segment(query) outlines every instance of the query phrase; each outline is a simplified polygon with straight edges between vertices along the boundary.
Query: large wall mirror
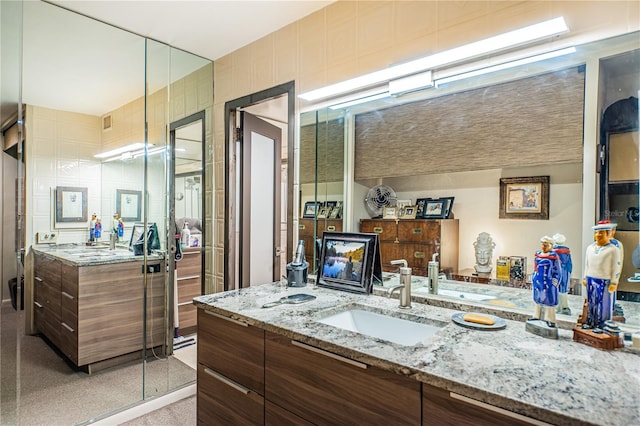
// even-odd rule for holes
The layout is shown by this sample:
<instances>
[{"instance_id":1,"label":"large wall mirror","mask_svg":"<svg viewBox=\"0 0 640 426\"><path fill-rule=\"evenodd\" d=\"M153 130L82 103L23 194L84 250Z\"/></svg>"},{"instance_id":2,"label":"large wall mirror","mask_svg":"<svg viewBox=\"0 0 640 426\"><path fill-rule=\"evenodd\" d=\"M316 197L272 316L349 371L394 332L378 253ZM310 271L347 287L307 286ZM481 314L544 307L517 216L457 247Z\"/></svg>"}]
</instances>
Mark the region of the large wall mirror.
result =
<instances>
[{"instance_id":1,"label":"large wall mirror","mask_svg":"<svg viewBox=\"0 0 640 426\"><path fill-rule=\"evenodd\" d=\"M76 424L95 419L195 382L196 368L178 357L173 346L178 296L174 291L173 269L168 268L175 231L169 221L175 174L181 175L183 193L188 189L189 205L183 211L198 218L205 217L203 157L205 138L212 134L212 62L44 2L18 2L22 8L14 15L5 14L9 6L2 4L3 32L3 67L5 63L5 17L13 16L23 66L12 87L20 88L21 96L14 108L24 108L24 170L15 177L23 183L25 224L17 230L24 235L26 252L24 310L2 309L2 424ZM153 272L139 270L129 286L139 290L137 301L146 321L134 337L140 349L128 358L95 368L79 368L39 329L34 307L32 252L39 242L37 235L56 233L57 249L90 250L107 253L110 249L109 231L119 225L117 219L124 219L114 250L129 253L129 240L137 223L155 224L160 242L152 254L162 267ZM102 220L104 233L90 248L90 222L57 225L52 219L56 187L77 187L86 191L88 214ZM197 145L186 128L180 131L177 144L170 143L169 124L199 113ZM121 336L131 332L134 326L124 318L121 322L106 320L97 329L120 327ZM117 283L121 270L116 266L94 280L108 278ZM58 323L71 329L69 312L62 309ZM72 277L62 275L63 288ZM212 244L202 235L200 245ZM75 302L79 307L82 302L80 294ZM196 295L201 293L201 285L196 285ZM95 341L105 337L96 332ZM139 257L147 259L147 251Z\"/></svg>"},{"instance_id":2,"label":"large wall mirror","mask_svg":"<svg viewBox=\"0 0 640 426\"><path fill-rule=\"evenodd\" d=\"M345 229L360 230L360 221L372 218L364 202L370 189L382 184L393 189L396 200L438 199L454 197L451 219L458 222L457 265L444 272L476 282L474 242L482 232L489 232L495 244L492 255L492 273L488 278L494 281L498 256L525 258L526 278L532 273L534 254L540 247L540 237L562 233L572 251L572 288L576 294L581 292L584 251L593 240L592 228L596 220L617 218L601 216L598 207L598 174L600 169L595 160L601 115L612 103L638 95L640 77L638 33L577 46L574 54L459 80L418 92L371 101L331 113L347 117L344 141L345 158L353 157L353 166L344 167L345 208L353 212L342 222ZM550 176L549 219L499 217L500 179L529 177ZM640 309L632 302L640 290L632 275L639 271L631 263L631 254L640 241L636 226L629 236L624 230L616 234L625 239L625 271L619 287L619 299L624 299L626 322L640 326ZM324 164L304 155L305 127L308 120L325 114L327 109L301 113L300 181L302 210L305 197L315 193L305 189L302 170L313 169L317 177L308 187L323 188ZM637 173L637 140L631 139L626 151ZM625 185L635 185L637 195L637 176L625 176ZM624 201L632 207L637 207L637 197ZM575 309L572 316L558 315L574 321L580 312ZM316 200L325 201L322 191L317 192Z\"/></svg>"}]
</instances>

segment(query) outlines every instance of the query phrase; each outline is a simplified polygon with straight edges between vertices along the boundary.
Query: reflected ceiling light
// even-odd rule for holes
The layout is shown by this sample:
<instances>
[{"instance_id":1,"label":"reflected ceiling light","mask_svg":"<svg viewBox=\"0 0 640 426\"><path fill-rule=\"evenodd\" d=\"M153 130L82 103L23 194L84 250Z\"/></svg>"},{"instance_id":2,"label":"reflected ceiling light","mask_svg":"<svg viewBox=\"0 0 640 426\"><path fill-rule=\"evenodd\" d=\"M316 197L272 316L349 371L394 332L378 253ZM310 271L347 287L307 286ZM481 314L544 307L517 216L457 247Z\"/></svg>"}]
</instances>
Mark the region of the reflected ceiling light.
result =
<instances>
[{"instance_id":1,"label":"reflected ceiling light","mask_svg":"<svg viewBox=\"0 0 640 426\"><path fill-rule=\"evenodd\" d=\"M106 158L120 155L122 153L134 151L144 148L145 144L143 143L134 143L129 145L123 146L119 148L94 155L95 158Z\"/></svg>"},{"instance_id":2,"label":"reflected ceiling light","mask_svg":"<svg viewBox=\"0 0 640 426\"><path fill-rule=\"evenodd\" d=\"M519 45L562 33L569 30L563 18L559 17L523 28L505 33L422 58L402 64L391 67L341 82L303 93L297 96L308 101L314 101L343 93L347 93L355 90L427 70L433 69Z\"/></svg>"},{"instance_id":3,"label":"reflected ceiling light","mask_svg":"<svg viewBox=\"0 0 640 426\"><path fill-rule=\"evenodd\" d=\"M368 96L362 97L337 104L328 107L333 110L346 108L352 106L363 103L388 97L390 96L390 93L388 91Z\"/></svg>"},{"instance_id":4,"label":"reflected ceiling light","mask_svg":"<svg viewBox=\"0 0 640 426\"><path fill-rule=\"evenodd\" d=\"M414 91L424 89L429 87L433 87L434 84L432 76L432 71L427 71L425 72L398 79L389 82L389 95L395 96Z\"/></svg>"},{"instance_id":5,"label":"reflected ceiling light","mask_svg":"<svg viewBox=\"0 0 640 426\"><path fill-rule=\"evenodd\" d=\"M575 47L570 47L568 48L562 49L541 54L528 57L513 61L506 62L492 66L482 68L467 72L438 79L435 82L436 87L445 84L464 79L473 77L498 71L515 67L564 55L575 53L576 51Z\"/></svg>"}]
</instances>

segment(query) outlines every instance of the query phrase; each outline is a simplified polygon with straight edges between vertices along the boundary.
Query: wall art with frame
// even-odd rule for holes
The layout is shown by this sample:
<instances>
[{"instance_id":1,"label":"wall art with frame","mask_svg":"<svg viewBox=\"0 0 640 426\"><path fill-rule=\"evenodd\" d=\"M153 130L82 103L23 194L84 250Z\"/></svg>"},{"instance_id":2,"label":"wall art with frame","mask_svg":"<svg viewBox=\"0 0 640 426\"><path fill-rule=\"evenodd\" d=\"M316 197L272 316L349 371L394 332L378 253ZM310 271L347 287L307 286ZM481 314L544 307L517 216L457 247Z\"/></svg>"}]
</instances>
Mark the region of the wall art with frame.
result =
<instances>
[{"instance_id":1,"label":"wall art with frame","mask_svg":"<svg viewBox=\"0 0 640 426\"><path fill-rule=\"evenodd\" d=\"M121 219L126 222L136 222L141 221L142 191L132 190L116 189L116 211Z\"/></svg>"},{"instance_id":2,"label":"wall art with frame","mask_svg":"<svg viewBox=\"0 0 640 426\"><path fill-rule=\"evenodd\" d=\"M500 178L500 195L499 218L520 219L528 219L549 220L549 192L550 176L536 176L534 177L526 177Z\"/></svg>"},{"instance_id":3,"label":"wall art with frame","mask_svg":"<svg viewBox=\"0 0 640 426\"><path fill-rule=\"evenodd\" d=\"M55 188L55 227L61 224L65 227L86 227L88 220L88 214L87 199L88 189L85 187L77 187L59 186Z\"/></svg>"}]
</instances>

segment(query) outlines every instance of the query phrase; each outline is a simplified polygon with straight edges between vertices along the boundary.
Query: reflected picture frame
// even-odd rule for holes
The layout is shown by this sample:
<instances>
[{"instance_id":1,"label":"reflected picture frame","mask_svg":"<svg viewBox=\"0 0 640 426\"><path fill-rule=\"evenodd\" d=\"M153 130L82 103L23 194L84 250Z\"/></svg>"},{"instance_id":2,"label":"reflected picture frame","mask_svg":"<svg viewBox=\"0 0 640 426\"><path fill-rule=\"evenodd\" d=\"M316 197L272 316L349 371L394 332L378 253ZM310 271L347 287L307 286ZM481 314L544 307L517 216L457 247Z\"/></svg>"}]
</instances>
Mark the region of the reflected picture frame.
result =
<instances>
[{"instance_id":1,"label":"reflected picture frame","mask_svg":"<svg viewBox=\"0 0 640 426\"><path fill-rule=\"evenodd\" d=\"M332 207L328 217L330 219L341 219L342 207L340 206L335 206L333 207Z\"/></svg>"},{"instance_id":2,"label":"reflected picture frame","mask_svg":"<svg viewBox=\"0 0 640 426\"><path fill-rule=\"evenodd\" d=\"M141 221L142 192L137 190L116 189L116 211L121 219L126 222L136 222Z\"/></svg>"},{"instance_id":3,"label":"reflected picture frame","mask_svg":"<svg viewBox=\"0 0 640 426\"><path fill-rule=\"evenodd\" d=\"M303 218L316 218L317 212L319 207L321 203L314 201L309 201L305 203L305 204L303 212Z\"/></svg>"},{"instance_id":4,"label":"reflected picture frame","mask_svg":"<svg viewBox=\"0 0 640 426\"><path fill-rule=\"evenodd\" d=\"M398 217L398 208L395 206L385 206L383 209L383 219L397 219Z\"/></svg>"},{"instance_id":5,"label":"reflected picture frame","mask_svg":"<svg viewBox=\"0 0 640 426\"><path fill-rule=\"evenodd\" d=\"M422 214L422 218L429 219L446 219L449 213L448 208L450 201L448 196L447 198L429 199L426 200L424 205Z\"/></svg>"},{"instance_id":6,"label":"reflected picture frame","mask_svg":"<svg viewBox=\"0 0 640 426\"><path fill-rule=\"evenodd\" d=\"M417 206L413 206L411 205L409 206L405 206L401 211L401 213L399 217L401 219L414 219L416 218L417 210Z\"/></svg>"},{"instance_id":7,"label":"reflected picture frame","mask_svg":"<svg viewBox=\"0 0 640 426\"><path fill-rule=\"evenodd\" d=\"M82 187L56 186L55 191L55 224L76 224L84 226L88 221L88 188Z\"/></svg>"},{"instance_id":8,"label":"reflected picture frame","mask_svg":"<svg viewBox=\"0 0 640 426\"><path fill-rule=\"evenodd\" d=\"M499 218L504 219L549 220L549 196L550 176L534 176L532 177L500 178L500 193Z\"/></svg>"},{"instance_id":9,"label":"reflected picture frame","mask_svg":"<svg viewBox=\"0 0 640 426\"><path fill-rule=\"evenodd\" d=\"M331 211L332 207L323 206L321 207L320 207L316 216L317 219L326 219L329 217L330 209Z\"/></svg>"}]
</instances>

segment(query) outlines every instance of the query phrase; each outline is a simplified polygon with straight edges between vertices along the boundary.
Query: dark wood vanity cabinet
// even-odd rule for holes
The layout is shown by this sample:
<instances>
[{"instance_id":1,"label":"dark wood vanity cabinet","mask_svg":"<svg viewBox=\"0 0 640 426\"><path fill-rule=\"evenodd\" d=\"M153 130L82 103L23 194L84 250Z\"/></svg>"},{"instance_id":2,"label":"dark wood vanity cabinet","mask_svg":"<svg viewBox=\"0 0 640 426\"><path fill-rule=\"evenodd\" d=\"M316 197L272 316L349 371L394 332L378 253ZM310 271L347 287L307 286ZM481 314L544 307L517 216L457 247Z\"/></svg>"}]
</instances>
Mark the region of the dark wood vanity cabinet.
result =
<instances>
[{"instance_id":1,"label":"dark wood vanity cabinet","mask_svg":"<svg viewBox=\"0 0 640 426\"><path fill-rule=\"evenodd\" d=\"M405 259L412 270L413 275L427 276L428 264L434 253L438 253L437 260L440 266L440 271L447 272L457 271L458 267L459 221L455 219L362 219L360 223L360 232L379 234L382 269L387 272L398 272L398 266L390 264L391 260Z\"/></svg>"},{"instance_id":2,"label":"dark wood vanity cabinet","mask_svg":"<svg viewBox=\"0 0 640 426\"><path fill-rule=\"evenodd\" d=\"M264 425L264 330L220 316L211 312L198 309L198 338L197 357L198 361L197 384L197 414L198 424L251 425Z\"/></svg>"},{"instance_id":3,"label":"dark wood vanity cabinet","mask_svg":"<svg viewBox=\"0 0 640 426\"><path fill-rule=\"evenodd\" d=\"M197 308L192 302L193 298L201 295L202 271L202 259L201 248L197 247L185 248L182 250L183 256L181 260L176 263L177 286L178 326L182 335L189 334L196 331L197 321Z\"/></svg>"}]
</instances>

